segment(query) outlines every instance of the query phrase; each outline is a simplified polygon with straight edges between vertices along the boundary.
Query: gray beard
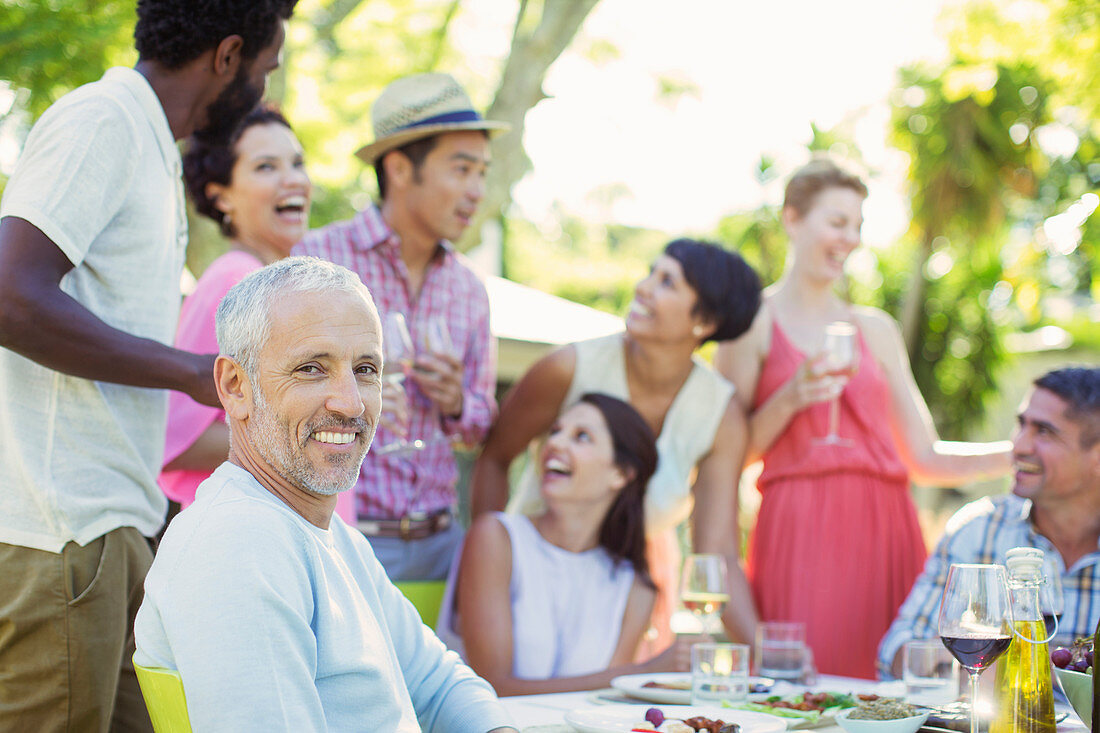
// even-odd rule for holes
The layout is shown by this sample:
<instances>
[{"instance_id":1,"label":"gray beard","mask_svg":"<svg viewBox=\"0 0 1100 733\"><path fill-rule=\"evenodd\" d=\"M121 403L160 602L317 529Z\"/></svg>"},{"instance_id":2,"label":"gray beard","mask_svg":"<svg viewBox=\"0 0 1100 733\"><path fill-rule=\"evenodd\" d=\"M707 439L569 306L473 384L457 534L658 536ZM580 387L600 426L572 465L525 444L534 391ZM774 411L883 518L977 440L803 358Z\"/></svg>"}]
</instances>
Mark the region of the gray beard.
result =
<instances>
[{"instance_id":1,"label":"gray beard","mask_svg":"<svg viewBox=\"0 0 1100 733\"><path fill-rule=\"evenodd\" d=\"M253 396L255 408L249 429L251 442L261 457L281 476L298 488L321 496L331 496L353 488L358 477L359 469L366 452L351 466L347 466L342 473L326 475L319 473L305 457L299 446L290 444L288 437L294 435L288 426L278 424L261 389L254 385Z\"/></svg>"}]
</instances>

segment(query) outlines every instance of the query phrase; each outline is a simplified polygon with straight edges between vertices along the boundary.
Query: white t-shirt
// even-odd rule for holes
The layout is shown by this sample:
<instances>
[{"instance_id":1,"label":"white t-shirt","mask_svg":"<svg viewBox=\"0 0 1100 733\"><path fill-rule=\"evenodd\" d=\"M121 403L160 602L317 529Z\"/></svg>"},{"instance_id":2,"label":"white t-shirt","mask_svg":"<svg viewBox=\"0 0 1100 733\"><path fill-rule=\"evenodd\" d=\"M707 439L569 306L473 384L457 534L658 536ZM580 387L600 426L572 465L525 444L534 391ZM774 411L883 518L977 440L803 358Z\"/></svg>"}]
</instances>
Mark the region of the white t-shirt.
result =
<instances>
[{"instance_id":1,"label":"white t-shirt","mask_svg":"<svg viewBox=\"0 0 1100 733\"><path fill-rule=\"evenodd\" d=\"M61 288L110 326L171 345L180 305L179 283L187 237L180 156L162 106L145 77L130 68L112 68L98 81L76 89L51 106L34 126L0 204L0 217L15 216L30 222L52 240L75 266L61 281ZM158 530L166 510L166 500L156 484L164 445L167 392L80 379L48 369L0 347L0 487L0 541L58 553L70 539L82 545L114 529L129 525L149 536Z\"/></svg>"}]
</instances>

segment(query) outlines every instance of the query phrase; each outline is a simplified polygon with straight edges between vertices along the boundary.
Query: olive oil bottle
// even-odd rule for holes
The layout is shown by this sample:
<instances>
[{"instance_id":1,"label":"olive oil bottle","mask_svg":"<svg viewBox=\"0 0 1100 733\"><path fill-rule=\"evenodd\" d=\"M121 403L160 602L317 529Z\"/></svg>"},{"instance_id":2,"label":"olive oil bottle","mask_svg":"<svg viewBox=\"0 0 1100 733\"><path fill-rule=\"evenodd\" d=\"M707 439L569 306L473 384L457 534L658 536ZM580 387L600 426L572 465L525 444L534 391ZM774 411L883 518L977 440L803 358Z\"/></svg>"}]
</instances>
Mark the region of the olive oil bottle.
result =
<instances>
[{"instance_id":1,"label":"olive oil bottle","mask_svg":"<svg viewBox=\"0 0 1100 733\"><path fill-rule=\"evenodd\" d=\"M1039 590L1043 580L1043 552L1034 548L1014 548L1008 552L1006 563L1015 634L1007 651L997 663L996 680L996 711L989 733L1055 733L1052 676L1046 630L1039 603Z\"/></svg>"}]
</instances>

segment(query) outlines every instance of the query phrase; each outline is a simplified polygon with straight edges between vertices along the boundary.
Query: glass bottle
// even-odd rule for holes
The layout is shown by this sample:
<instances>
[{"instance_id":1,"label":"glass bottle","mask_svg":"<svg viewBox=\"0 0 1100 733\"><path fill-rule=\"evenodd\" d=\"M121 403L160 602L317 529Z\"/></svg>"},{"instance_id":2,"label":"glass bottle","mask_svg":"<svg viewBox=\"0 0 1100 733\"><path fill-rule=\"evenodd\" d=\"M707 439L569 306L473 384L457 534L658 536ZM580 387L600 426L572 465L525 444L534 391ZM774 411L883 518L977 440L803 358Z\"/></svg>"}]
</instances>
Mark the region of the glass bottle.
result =
<instances>
[{"instance_id":1,"label":"glass bottle","mask_svg":"<svg viewBox=\"0 0 1100 733\"><path fill-rule=\"evenodd\" d=\"M1040 606L1040 587L1043 582L1043 552L1037 548L1020 548L1009 549L1006 561L1010 599L1013 616L1014 635L1008 650L998 662L996 676L996 710L990 733L1055 733L1054 709L1051 664L1049 660L1048 638Z\"/></svg>"}]
</instances>

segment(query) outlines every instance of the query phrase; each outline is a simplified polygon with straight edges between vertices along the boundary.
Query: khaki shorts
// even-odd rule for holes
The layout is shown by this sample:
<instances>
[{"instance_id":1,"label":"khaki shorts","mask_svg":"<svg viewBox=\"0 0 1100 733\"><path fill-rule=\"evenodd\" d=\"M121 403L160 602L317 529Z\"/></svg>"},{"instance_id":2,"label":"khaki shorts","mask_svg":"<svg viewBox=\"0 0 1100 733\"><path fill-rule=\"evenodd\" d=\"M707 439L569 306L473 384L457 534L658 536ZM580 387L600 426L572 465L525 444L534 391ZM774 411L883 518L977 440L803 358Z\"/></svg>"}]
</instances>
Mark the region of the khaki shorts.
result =
<instances>
[{"instance_id":1,"label":"khaki shorts","mask_svg":"<svg viewBox=\"0 0 1100 733\"><path fill-rule=\"evenodd\" d=\"M0 543L0 673L0 731L152 731L132 666L134 618L143 598L143 582L153 557L146 539L134 528L119 528L82 547L70 541L60 554Z\"/></svg>"}]
</instances>

